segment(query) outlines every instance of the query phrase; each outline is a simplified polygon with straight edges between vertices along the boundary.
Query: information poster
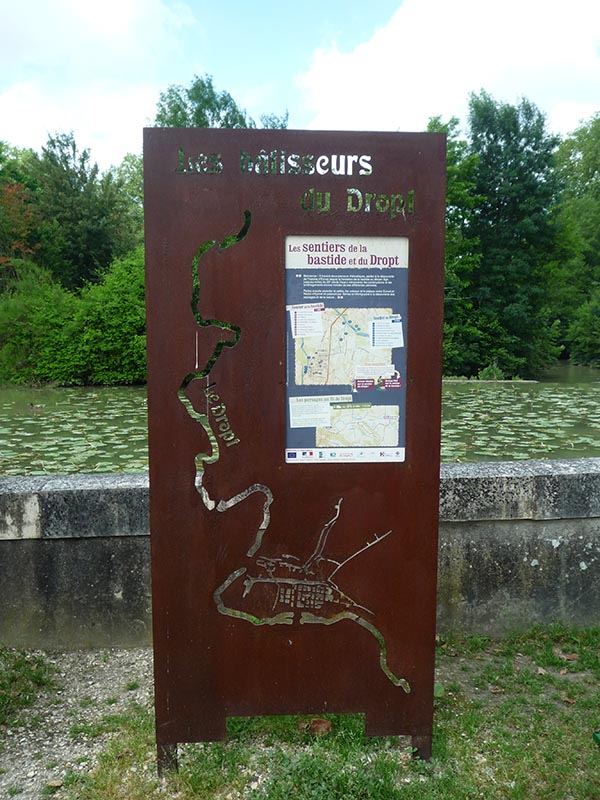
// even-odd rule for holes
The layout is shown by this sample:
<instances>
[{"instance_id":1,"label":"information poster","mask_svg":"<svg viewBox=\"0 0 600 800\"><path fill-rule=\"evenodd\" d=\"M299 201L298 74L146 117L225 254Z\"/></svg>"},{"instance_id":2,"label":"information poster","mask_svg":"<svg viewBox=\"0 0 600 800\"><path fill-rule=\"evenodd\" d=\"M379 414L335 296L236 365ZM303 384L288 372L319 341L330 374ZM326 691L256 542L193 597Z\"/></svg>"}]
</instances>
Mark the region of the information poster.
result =
<instances>
[{"instance_id":1,"label":"information poster","mask_svg":"<svg viewBox=\"0 0 600 800\"><path fill-rule=\"evenodd\" d=\"M409 264L409 242L407 237L290 236L285 240L286 301L287 391L286 463L377 462L400 462L405 460L405 434L408 270Z\"/></svg>"}]
</instances>

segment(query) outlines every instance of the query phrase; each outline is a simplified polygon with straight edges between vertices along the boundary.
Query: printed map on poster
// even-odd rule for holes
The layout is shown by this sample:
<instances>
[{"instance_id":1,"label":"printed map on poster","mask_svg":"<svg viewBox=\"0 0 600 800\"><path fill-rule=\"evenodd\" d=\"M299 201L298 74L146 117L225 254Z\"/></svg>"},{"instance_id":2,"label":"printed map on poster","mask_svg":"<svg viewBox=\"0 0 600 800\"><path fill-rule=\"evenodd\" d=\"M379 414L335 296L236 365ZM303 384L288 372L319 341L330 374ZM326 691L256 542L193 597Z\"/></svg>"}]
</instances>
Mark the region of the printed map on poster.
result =
<instances>
[{"instance_id":1,"label":"printed map on poster","mask_svg":"<svg viewBox=\"0 0 600 800\"><path fill-rule=\"evenodd\" d=\"M331 414L330 425L316 428L316 446L328 448L394 447L398 446L399 420L399 408L395 406L387 406L355 404L349 404L345 406L333 406Z\"/></svg>"},{"instance_id":2,"label":"printed map on poster","mask_svg":"<svg viewBox=\"0 0 600 800\"><path fill-rule=\"evenodd\" d=\"M375 319L385 313L386 309L348 308L324 308L321 312L323 330L321 334L299 337L294 340L295 348L295 384L300 385L342 385L351 384L360 368L382 364L391 364L391 348L376 349L371 346L371 327ZM392 314L392 309L387 309L388 314Z\"/></svg>"},{"instance_id":3,"label":"printed map on poster","mask_svg":"<svg viewBox=\"0 0 600 800\"><path fill-rule=\"evenodd\" d=\"M289 236L286 241L287 394L288 412L286 459L288 463L314 462L322 463L332 459L347 461L403 461L405 455L404 442L406 353L405 332L407 307L408 241L405 237L339 237Z\"/></svg>"}]
</instances>

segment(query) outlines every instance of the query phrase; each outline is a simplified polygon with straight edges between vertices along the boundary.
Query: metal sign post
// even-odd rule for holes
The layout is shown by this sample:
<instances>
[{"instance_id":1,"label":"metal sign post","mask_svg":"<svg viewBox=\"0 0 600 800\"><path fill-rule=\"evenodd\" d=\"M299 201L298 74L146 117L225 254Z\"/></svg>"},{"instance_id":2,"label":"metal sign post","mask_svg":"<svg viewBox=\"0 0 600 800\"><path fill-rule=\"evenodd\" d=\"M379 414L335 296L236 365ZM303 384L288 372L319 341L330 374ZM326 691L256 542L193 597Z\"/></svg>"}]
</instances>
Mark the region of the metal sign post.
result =
<instances>
[{"instance_id":1,"label":"metal sign post","mask_svg":"<svg viewBox=\"0 0 600 800\"><path fill-rule=\"evenodd\" d=\"M437 552L445 172L445 140L442 134L417 134L175 129L146 129L144 150L148 337L148 382L151 530L157 738L160 769L176 762L177 743L224 739L227 716L364 712L368 735L409 734L423 758L431 753Z\"/></svg>"}]
</instances>

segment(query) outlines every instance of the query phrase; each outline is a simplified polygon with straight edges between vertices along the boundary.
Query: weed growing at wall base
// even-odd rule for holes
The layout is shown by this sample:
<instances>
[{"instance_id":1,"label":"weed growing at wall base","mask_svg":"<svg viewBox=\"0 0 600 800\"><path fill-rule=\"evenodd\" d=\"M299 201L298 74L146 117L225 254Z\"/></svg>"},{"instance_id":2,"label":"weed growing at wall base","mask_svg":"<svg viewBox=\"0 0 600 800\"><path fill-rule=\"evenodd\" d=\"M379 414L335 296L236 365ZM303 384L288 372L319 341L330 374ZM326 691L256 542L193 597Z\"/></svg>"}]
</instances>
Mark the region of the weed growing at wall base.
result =
<instances>
[{"instance_id":1,"label":"weed growing at wall base","mask_svg":"<svg viewBox=\"0 0 600 800\"><path fill-rule=\"evenodd\" d=\"M41 655L26 653L10 648L0 647L0 727L13 725L18 718L20 710L33 704L39 691L53 686L54 669Z\"/></svg>"}]
</instances>

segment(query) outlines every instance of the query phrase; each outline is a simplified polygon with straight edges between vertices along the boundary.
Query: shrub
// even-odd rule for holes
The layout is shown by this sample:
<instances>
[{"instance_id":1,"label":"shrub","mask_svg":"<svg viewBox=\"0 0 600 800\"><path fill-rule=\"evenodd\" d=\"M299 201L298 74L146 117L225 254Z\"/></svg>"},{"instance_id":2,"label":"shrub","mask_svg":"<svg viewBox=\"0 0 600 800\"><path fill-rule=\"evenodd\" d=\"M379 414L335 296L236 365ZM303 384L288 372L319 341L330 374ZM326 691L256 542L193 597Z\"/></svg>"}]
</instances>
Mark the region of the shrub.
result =
<instances>
[{"instance_id":1,"label":"shrub","mask_svg":"<svg viewBox=\"0 0 600 800\"><path fill-rule=\"evenodd\" d=\"M66 290L44 269L30 262L19 262L16 276L0 298L0 380L18 383L55 382L63 385L84 384L127 384L144 383L146 378L144 264L143 249L139 248L128 255L113 262L103 276L101 283L86 286L78 296Z\"/></svg>"},{"instance_id":2,"label":"shrub","mask_svg":"<svg viewBox=\"0 0 600 800\"><path fill-rule=\"evenodd\" d=\"M479 371L477 376L479 380L503 380L505 377L504 373L501 369L496 362L488 365L480 370Z\"/></svg>"},{"instance_id":3,"label":"shrub","mask_svg":"<svg viewBox=\"0 0 600 800\"><path fill-rule=\"evenodd\" d=\"M593 293L589 301L579 307L569 328L568 335L571 356L577 363L589 365L600 365L600 286Z\"/></svg>"},{"instance_id":4,"label":"shrub","mask_svg":"<svg viewBox=\"0 0 600 800\"><path fill-rule=\"evenodd\" d=\"M81 302L76 324L80 348L80 370L86 384L129 384L144 383L146 379L144 256L141 247L122 258L113 261L99 284L90 285L81 293Z\"/></svg>"},{"instance_id":5,"label":"shrub","mask_svg":"<svg viewBox=\"0 0 600 800\"><path fill-rule=\"evenodd\" d=\"M53 279L49 272L30 262L17 262L16 277L0 297L0 379L11 382L26 383L60 379L54 374L49 374L49 365L60 352L63 360L74 345L68 334L69 326L74 317L78 304L78 299Z\"/></svg>"}]
</instances>

